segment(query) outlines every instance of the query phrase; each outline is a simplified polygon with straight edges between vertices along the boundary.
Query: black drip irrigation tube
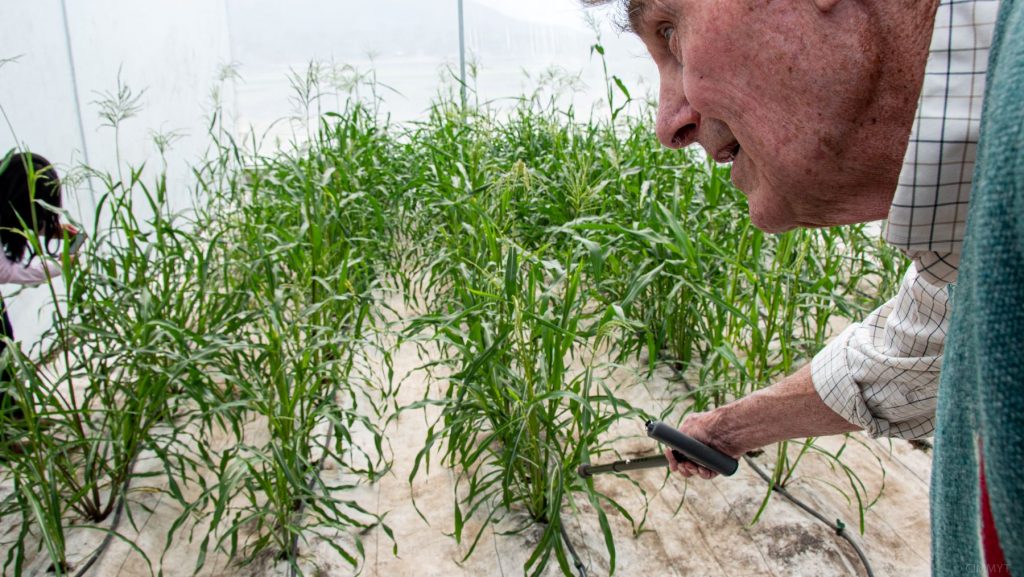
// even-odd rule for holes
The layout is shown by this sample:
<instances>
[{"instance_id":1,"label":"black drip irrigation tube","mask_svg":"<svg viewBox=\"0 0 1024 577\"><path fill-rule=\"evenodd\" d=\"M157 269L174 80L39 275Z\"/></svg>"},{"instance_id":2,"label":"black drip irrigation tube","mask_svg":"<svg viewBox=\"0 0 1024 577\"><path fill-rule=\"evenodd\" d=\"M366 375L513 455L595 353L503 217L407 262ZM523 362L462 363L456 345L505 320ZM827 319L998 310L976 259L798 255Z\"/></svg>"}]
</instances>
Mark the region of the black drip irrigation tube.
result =
<instances>
[{"instance_id":1,"label":"black drip irrigation tube","mask_svg":"<svg viewBox=\"0 0 1024 577\"><path fill-rule=\"evenodd\" d=\"M794 496L783 487L773 483L769 475L748 455L744 455L744 460L759 477L772 486L772 490L780 494L792 503L827 526L851 545L864 567L868 577L875 577L870 563L861 547L845 530L845 524L838 520L834 523L830 521L821 513ZM574 547L565 529L564 524L560 520L559 525L560 536L580 577L588 577L586 567ZM107 535L97 550L86 564L73 577L82 577L98 559L112 540L112 533ZM110 531L115 530L119 523L124 506L130 479L130 475L125 483ZM327 456L325 452L318 461L316 469L310 474L308 486L311 492L315 485L315 480L323 470ZM333 421L328 430L326 446L329 446L335 427ZM693 390L674 366L673 370L689 391ZM292 537L291 551L296 553L298 546L298 535ZM297 577L296 565L292 563L290 570L290 577ZM301 517L306 507L306 502L303 502L298 513Z\"/></svg>"},{"instance_id":2,"label":"black drip irrigation tube","mask_svg":"<svg viewBox=\"0 0 1024 577\"><path fill-rule=\"evenodd\" d=\"M874 577L873 569L863 550L855 540L847 533L845 524L839 518L834 523L827 518L823 514L793 495L784 487L773 482L771 477L748 455L744 455L743 459L757 475L771 487L773 492L777 492L793 504L821 522L830 528L835 534L844 539L849 543L862 563L866 573L867 577ZM689 393L694 391L677 366L671 362L667 364L676 376L684 385Z\"/></svg>"},{"instance_id":3,"label":"black drip irrigation tube","mask_svg":"<svg viewBox=\"0 0 1024 577\"><path fill-rule=\"evenodd\" d=\"M319 460L314 470L308 476L307 486L311 493L314 489L316 480L322 472L325 465L328 451L327 448L330 444L335 432L335 423L331 421L327 434L324 451ZM290 551L295 558L291 561L289 571L290 577L298 577L297 566L298 539L300 535L296 534L291 537ZM303 515L308 501L304 499L297 513L299 518Z\"/></svg>"},{"instance_id":4,"label":"black drip irrigation tube","mask_svg":"<svg viewBox=\"0 0 1024 577\"><path fill-rule=\"evenodd\" d=\"M559 520L559 527L561 538L565 545L573 561L574 566L579 573L579 577L588 577L585 565L580 558L572 544L561 520Z\"/></svg>"},{"instance_id":5,"label":"black drip irrigation tube","mask_svg":"<svg viewBox=\"0 0 1024 577\"><path fill-rule=\"evenodd\" d=\"M106 551L113 539L114 533L119 525L126 503L127 495L135 465L138 458L137 456L132 462L117 505L111 525L104 539L83 566L72 577L84 577L87 573ZM307 485L311 492L315 485L315 480L322 471L325 464L327 455L325 451L318 461L316 469L310 475ZM325 446L329 446L334 433L334 423L332 422L329 428ZM297 552L298 546L298 535L294 535L290 546L293 553ZM297 577L296 566L293 562L290 569L290 577ZM304 500L298 512L300 516L304 513L306 503ZM582 565L569 545L576 562ZM563 529L563 537L567 539L565 535ZM581 577L586 577L585 572Z\"/></svg>"},{"instance_id":6,"label":"black drip irrigation tube","mask_svg":"<svg viewBox=\"0 0 1024 577\"><path fill-rule=\"evenodd\" d=\"M792 503L826 525L850 544L861 561L868 577L875 577L872 568L864 552L857 542L847 533L845 524L838 520L834 523L828 519L822 514L794 496L785 488L777 484L773 484L771 477L748 455L744 455L744 459L751 468L767 483L772 486L772 490L780 494Z\"/></svg>"},{"instance_id":7,"label":"black drip irrigation tube","mask_svg":"<svg viewBox=\"0 0 1024 577\"><path fill-rule=\"evenodd\" d=\"M758 476L771 487L772 491L780 494L794 505L827 526L839 536L848 542L861 562L868 577L874 577L873 569L864 551L856 541L846 530L846 526L839 518L833 523L821 513L803 501L794 496L784 487L773 482L772 478L748 455L744 455L743 459ZM587 577L586 569L573 547L563 526L560 526L561 536L568 550L581 577ZM667 364L689 392L693 390L678 367L671 362Z\"/></svg>"},{"instance_id":8,"label":"black drip irrigation tube","mask_svg":"<svg viewBox=\"0 0 1024 577\"><path fill-rule=\"evenodd\" d=\"M128 474L122 486L122 490L109 528L106 535L103 540L87 561L74 575L74 577L83 577L102 556L106 551L113 539L120 522L126 504L128 491L130 487L130 484L138 458L137 454L129 466Z\"/></svg>"}]
</instances>

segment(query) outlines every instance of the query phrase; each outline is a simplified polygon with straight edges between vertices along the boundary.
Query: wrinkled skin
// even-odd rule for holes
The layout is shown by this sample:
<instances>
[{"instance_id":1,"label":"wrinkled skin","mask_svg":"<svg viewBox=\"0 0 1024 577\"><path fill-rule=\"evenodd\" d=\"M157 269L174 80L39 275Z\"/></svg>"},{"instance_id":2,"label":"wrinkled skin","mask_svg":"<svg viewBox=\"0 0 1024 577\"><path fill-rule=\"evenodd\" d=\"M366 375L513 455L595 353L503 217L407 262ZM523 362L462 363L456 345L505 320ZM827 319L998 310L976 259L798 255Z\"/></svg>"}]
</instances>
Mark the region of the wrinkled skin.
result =
<instances>
[{"instance_id":1,"label":"wrinkled skin","mask_svg":"<svg viewBox=\"0 0 1024 577\"><path fill-rule=\"evenodd\" d=\"M891 2L861 0L634 0L634 5L644 7L632 24L657 64L661 79L657 128L658 139L666 146L678 148L697 142L718 162L733 162L733 181L748 197L752 222L766 231L777 232L800 226L816 227L884 219L897 182L920 89L936 0Z\"/></svg>"},{"instance_id":2,"label":"wrinkled skin","mask_svg":"<svg viewBox=\"0 0 1024 577\"><path fill-rule=\"evenodd\" d=\"M658 138L666 147L679 148L698 142L717 162L733 162L732 181L747 195L752 222L764 231L777 232L801 226L818 227L885 219L896 187L924 75L937 0L630 0L630 21L657 64L661 79L657 125ZM814 387L809 365L778 383L710 412L688 415L679 430L732 456L784 439L836 434L859 429L823 404ZM667 452L671 468L685 476L715 477L714 473L690 462L679 463Z\"/></svg>"}]
</instances>

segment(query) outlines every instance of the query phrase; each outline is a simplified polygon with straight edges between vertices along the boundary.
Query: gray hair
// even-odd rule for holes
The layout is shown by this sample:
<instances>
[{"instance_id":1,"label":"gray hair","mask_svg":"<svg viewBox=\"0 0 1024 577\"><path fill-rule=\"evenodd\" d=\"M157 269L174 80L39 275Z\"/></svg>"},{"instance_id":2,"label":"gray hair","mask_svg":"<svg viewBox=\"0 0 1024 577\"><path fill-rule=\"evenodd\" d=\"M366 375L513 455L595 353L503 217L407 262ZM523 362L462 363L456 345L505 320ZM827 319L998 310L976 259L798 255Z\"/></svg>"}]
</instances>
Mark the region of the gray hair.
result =
<instances>
[{"instance_id":1,"label":"gray hair","mask_svg":"<svg viewBox=\"0 0 1024 577\"><path fill-rule=\"evenodd\" d=\"M643 11L647 8L647 4L645 0L579 0L585 7L593 7L611 4L616 4L620 10L617 20L621 28L626 31L636 32L636 25L639 21Z\"/></svg>"}]
</instances>

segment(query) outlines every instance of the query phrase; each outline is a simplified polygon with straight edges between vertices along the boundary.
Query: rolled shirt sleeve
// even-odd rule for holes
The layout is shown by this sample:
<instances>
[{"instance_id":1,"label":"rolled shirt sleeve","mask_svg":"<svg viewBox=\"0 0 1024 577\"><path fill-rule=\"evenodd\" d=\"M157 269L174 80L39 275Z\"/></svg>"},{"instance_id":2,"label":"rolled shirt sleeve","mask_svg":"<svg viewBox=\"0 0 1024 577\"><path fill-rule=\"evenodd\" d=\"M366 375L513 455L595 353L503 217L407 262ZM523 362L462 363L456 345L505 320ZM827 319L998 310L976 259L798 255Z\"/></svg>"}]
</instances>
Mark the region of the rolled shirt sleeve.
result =
<instances>
[{"instance_id":1,"label":"rolled shirt sleeve","mask_svg":"<svg viewBox=\"0 0 1024 577\"><path fill-rule=\"evenodd\" d=\"M915 262L906 274L898 294L860 323L852 325L812 360L812 381L825 404L851 422L866 429L871 435L916 438L932 434L948 315L947 285L956 281L978 147L987 66L999 5L998 0L964 2L942 0L937 8L919 102L884 235L887 242L905 252Z\"/></svg>"},{"instance_id":2,"label":"rolled shirt sleeve","mask_svg":"<svg viewBox=\"0 0 1024 577\"><path fill-rule=\"evenodd\" d=\"M945 283L932 283L919 273L919 266L911 266L905 275L897 295L869 315L864 321L848 327L812 360L812 379L816 390L826 405L845 419L863 428L871 435L910 439L926 437L933 433L943 349L950 310Z\"/></svg>"}]
</instances>

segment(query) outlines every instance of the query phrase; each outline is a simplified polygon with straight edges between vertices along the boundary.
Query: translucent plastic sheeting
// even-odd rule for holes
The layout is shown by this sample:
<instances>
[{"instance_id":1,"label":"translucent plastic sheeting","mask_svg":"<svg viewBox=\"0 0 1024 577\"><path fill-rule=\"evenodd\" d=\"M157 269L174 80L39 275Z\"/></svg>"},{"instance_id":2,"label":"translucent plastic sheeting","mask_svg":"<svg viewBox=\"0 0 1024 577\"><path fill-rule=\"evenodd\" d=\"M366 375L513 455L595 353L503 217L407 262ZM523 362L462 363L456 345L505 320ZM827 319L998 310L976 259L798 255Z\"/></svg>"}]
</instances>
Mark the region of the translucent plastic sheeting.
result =
<instances>
[{"instance_id":1,"label":"translucent plastic sheeting","mask_svg":"<svg viewBox=\"0 0 1024 577\"><path fill-rule=\"evenodd\" d=\"M137 2L129 0L33 0L0 2L0 61L0 105L6 118L0 125L0 155L16 146L41 154L53 162L66 181L64 204L74 218L90 227L101 185L74 177L87 151L92 167L111 174L127 173L127 167L147 164L147 183L152 185L162 164L153 137L159 133L174 141L166 156L171 205L180 209L190 204L188 165L201 157L207 146L206 122L211 106L211 93L221 64L230 60L225 5L208 0L170 0ZM48 289L29 289L7 303L16 335L26 346L36 341L50 317ZM102 102L117 96L118 76L136 100L131 115L122 122L115 142L115 132L100 115ZM14 287L4 286L6 295Z\"/></svg>"},{"instance_id":2,"label":"translucent plastic sheeting","mask_svg":"<svg viewBox=\"0 0 1024 577\"><path fill-rule=\"evenodd\" d=\"M44 154L64 175L87 159L99 171L113 174L146 164L150 183L166 162L171 206L185 209L191 201L189 166L202 158L208 148L210 117L220 107L228 129L243 141L250 134L265 135L264 144L281 147L301 137L301 117L341 108L348 95L371 100L374 85L383 100L380 110L397 123L421 118L441 90L458 94L458 0L154 0L34 0L30 2L0 1L0 102L6 120L0 125L0 153L18 146ZM616 29L610 9L583 9L576 0L464 0L470 103L501 107L539 88L576 107L579 116L607 113L605 80L600 62L590 49L601 34L610 74L620 77L636 98L654 93L656 73L639 40ZM34 342L47 318L48 291L27 290L8 303L17 336L25 342ZM91 223L101 185L71 178L64 203L76 220ZM101 115L102 103L118 96L119 82L132 107L116 134ZM295 83L312 65L319 70L321 97L307 109L296 98ZM162 159L154 142L161 139L171 144Z\"/></svg>"},{"instance_id":3,"label":"translucent plastic sheeting","mask_svg":"<svg viewBox=\"0 0 1024 577\"><path fill-rule=\"evenodd\" d=\"M228 0L234 62L238 62L237 103L239 129L254 126L259 133L285 114L304 116L305 111L296 109L295 92L288 79L293 73L302 73L312 61L322 64L321 90L335 93L319 103L323 110L338 106L348 92L357 92L365 100L373 77L384 100L383 110L399 123L421 117L440 91L457 91L459 68L457 0L388 0L372 3L317 0L283 3L266 0ZM543 85L565 96L564 105L571 103L586 114L605 98L606 86L600 61L590 52L600 33L606 51L610 73L619 76L639 97L651 93L656 72L639 40L616 29L611 9L585 9L575 0L534 0L511 2L496 0L465 0L466 55L469 63L469 96L471 103L502 105ZM286 137L287 130L279 128L273 132Z\"/></svg>"}]
</instances>

